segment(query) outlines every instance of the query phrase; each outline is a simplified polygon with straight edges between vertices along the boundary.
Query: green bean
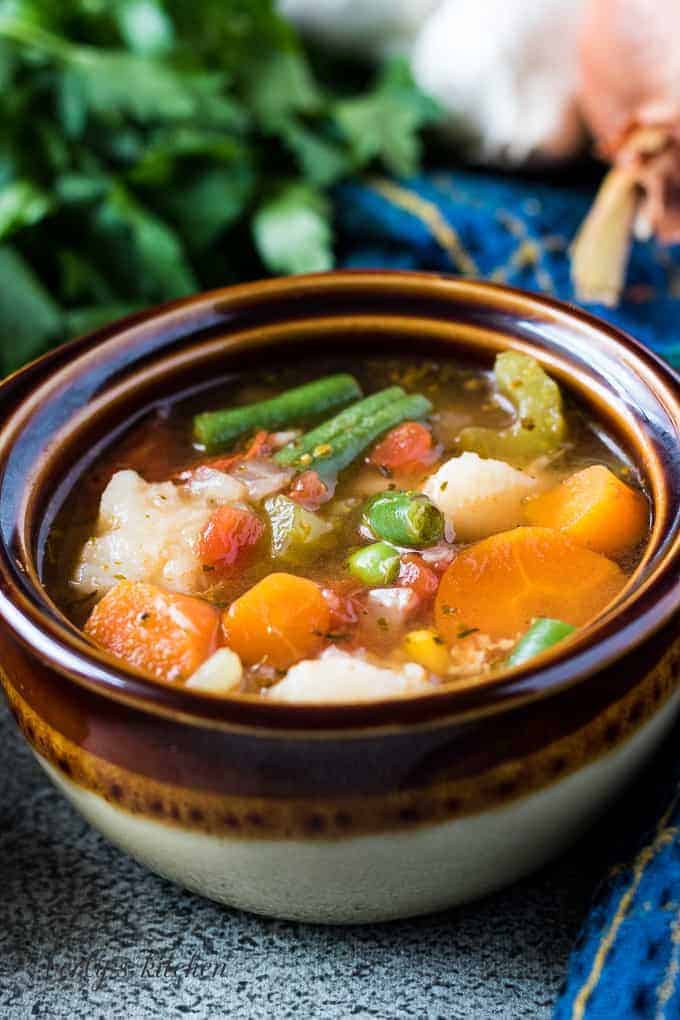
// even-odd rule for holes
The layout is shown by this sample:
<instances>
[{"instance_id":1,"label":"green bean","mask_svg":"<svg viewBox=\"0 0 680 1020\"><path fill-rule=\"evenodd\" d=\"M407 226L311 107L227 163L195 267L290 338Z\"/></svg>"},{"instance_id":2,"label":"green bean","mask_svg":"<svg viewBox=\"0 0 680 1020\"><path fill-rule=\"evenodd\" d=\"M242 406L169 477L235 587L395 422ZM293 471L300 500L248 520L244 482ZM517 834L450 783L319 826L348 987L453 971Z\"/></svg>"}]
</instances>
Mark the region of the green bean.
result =
<instances>
[{"instance_id":1,"label":"green bean","mask_svg":"<svg viewBox=\"0 0 680 1020\"><path fill-rule=\"evenodd\" d=\"M399 572L400 558L398 551L385 542L378 542L359 549L350 556L347 563L350 573L365 584L371 586L389 585L395 580Z\"/></svg>"},{"instance_id":2,"label":"green bean","mask_svg":"<svg viewBox=\"0 0 680 1020\"><path fill-rule=\"evenodd\" d=\"M537 618L526 632L519 640L505 662L508 667L520 665L556 644L574 632L576 628L562 621L548 618Z\"/></svg>"},{"instance_id":3,"label":"green bean","mask_svg":"<svg viewBox=\"0 0 680 1020\"><path fill-rule=\"evenodd\" d=\"M274 459L283 466L295 465L301 456L312 454L315 449L330 443L336 437L356 428L368 417L381 408L404 396L404 390L397 385L380 391L351 405L339 414L290 443L277 453Z\"/></svg>"},{"instance_id":4,"label":"green bean","mask_svg":"<svg viewBox=\"0 0 680 1020\"><path fill-rule=\"evenodd\" d=\"M294 466L315 470L324 481L332 480L353 461L382 434L403 421L425 417L432 407L428 399L417 394L402 397L388 405L380 408L349 431L339 434L327 443L315 448L311 454L302 455Z\"/></svg>"},{"instance_id":5,"label":"green bean","mask_svg":"<svg viewBox=\"0 0 680 1020\"><path fill-rule=\"evenodd\" d=\"M419 548L435 545L442 537L444 532L444 517L424 493L399 491L385 491L373 497L366 505L364 512L364 520L375 536L400 547Z\"/></svg>"},{"instance_id":6,"label":"green bean","mask_svg":"<svg viewBox=\"0 0 680 1020\"><path fill-rule=\"evenodd\" d=\"M361 396L361 390L356 380L349 374L338 374L322 378L287 391L273 398L248 405L199 414L193 419L194 437L209 449L214 450L226 447L242 434L258 428L277 429L318 417L327 411L347 403Z\"/></svg>"}]
</instances>

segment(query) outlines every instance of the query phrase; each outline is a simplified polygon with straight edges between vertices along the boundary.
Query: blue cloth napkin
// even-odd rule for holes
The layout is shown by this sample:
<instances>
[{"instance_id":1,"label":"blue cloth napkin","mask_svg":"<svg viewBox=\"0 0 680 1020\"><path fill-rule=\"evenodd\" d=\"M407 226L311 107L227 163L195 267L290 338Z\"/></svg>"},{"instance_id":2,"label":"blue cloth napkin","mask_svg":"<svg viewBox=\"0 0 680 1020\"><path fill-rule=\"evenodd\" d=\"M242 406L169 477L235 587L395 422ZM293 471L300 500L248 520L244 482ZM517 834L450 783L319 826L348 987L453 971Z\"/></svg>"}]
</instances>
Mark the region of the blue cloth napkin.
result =
<instances>
[{"instance_id":1,"label":"blue cloth napkin","mask_svg":"<svg viewBox=\"0 0 680 1020\"><path fill-rule=\"evenodd\" d=\"M592 192L464 172L441 172L397 182L382 179L344 184L335 197L344 266L422 269L486 278L573 301L567 249L593 197ZM618 861L605 879L573 949L565 982L555 1009L554 1020L676 1020L680 1017L680 765L678 730L665 751L626 798L622 823L608 823L593 838L606 847L605 860ZM616 310L594 305L588 309L625 329L674 364L680 366L680 246L669 250L651 243L634 245L624 299Z\"/></svg>"},{"instance_id":2,"label":"blue cloth napkin","mask_svg":"<svg viewBox=\"0 0 680 1020\"><path fill-rule=\"evenodd\" d=\"M592 200L594 193L469 173L435 173L400 182L378 179L365 183L349 183L338 189L336 207L342 242L341 260L346 267L424 269L475 276L540 292L569 301L574 300L566 251ZM680 365L680 246L670 249L639 243L634 245L626 290L620 306L614 310L591 304L588 309L625 329L676 365Z\"/></svg>"}]
</instances>

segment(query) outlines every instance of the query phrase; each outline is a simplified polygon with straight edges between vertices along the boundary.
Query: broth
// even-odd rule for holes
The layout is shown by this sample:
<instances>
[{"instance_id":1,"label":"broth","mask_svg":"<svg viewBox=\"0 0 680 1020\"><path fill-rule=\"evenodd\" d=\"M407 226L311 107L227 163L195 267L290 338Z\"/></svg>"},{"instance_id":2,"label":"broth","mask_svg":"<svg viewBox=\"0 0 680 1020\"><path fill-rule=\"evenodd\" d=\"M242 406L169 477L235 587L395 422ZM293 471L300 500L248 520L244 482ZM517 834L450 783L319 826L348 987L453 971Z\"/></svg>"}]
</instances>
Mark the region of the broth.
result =
<instances>
[{"instance_id":1,"label":"broth","mask_svg":"<svg viewBox=\"0 0 680 1020\"><path fill-rule=\"evenodd\" d=\"M298 658L313 661L332 648L358 657L373 668L398 672L414 662L420 666L420 685L405 683L404 690L420 689L432 684L480 680L506 665L522 631L486 633L463 606L446 607L435 590L455 562L494 536L524 529L522 542L540 527L523 519L524 509L509 513L515 495L504 497L502 488L493 512L500 520L508 510L508 526L484 534L483 520L491 505L482 492L479 514L470 495L462 536L454 518L442 511L442 534L428 547L391 541L394 556L380 549L391 569L396 556L398 573L385 583L367 583L358 566L347 567L352 553L386 541L367 521L367 501L379 493L421 493L424 487L436 503L445 501L446 479L435 492L428 480L452 460L453 488L463 467L483 489L477 454L460 440L470 426L502 433L518 424L518 409L500 390L495 373L456 360L369 356L364 359L313 359L303 367L282 363L273 370L228 379L189 399L154 408L90 466L62 507L48 537L44 564L45 582L55 601L76 625L83 628L102 595L120 582L159 583L155 565L152 578L130 571L128 561L104 584L83 583L84 561L101 531L100 499L115 472L134 471L147 483L171 482L184 493L187 485L198 488L195 471L222 454L201 449L191 434L195 414L261 402L302 384L340 373L351 373L366 397L394 385L427 398L432 408L411 431L420 443L430 443L426 457L398 468L367 462L378 444L395 429L380 435L338 475L333 497L318 504L293 490L312 471L303 465L264 497L225 501L256 517L259 537L250 552L231 565L222 560L199 567L199 582L188 587L173 580L167 587L225 611L271 574L300 577L317 585L330 609L330 621L312 653ZM521 464L482 456L483 470L501 462L512 484L527 484L522 508L592 465L609 469L641 515L642 486L637 471L602 424L565 394L562 411L567 433L553 448ZM288 513L291 497L325 533L303 553L275 555L276 507ZM283 663L265 652L257 661L247 653L235 692L267 693L299 660ZM647 533L638 526L607 560L625 579L638 563ZM165 682L186 683L186 671L148 667L119 644L102 641L101 632L93 636L112 651ZM265 456L226 466L224 473L252 485L252 466L274 465L278 453L265 445ZM187 548L181 552L193 571L197 545L194 523L186 524ZM447 608L460 617L459 630L441 638L442 612ZM342 411L342 407L294 423L304 431ZM233 456L246 449L254 431L250 430L223 451ZM271 431L265 442L293 441L284 428ZM555 541L559 556L571 532L564 526ZM605 558L590 540L575 543L593 556ZM225 624L212 644L231 646ZM504 573L497 582L500 616L503 612ZM194 509L188 497L181 506L189 521ZM97 561L98 578L111 565ZM205 549L205 522L198 529ZM207 506L196 502L198 519ZM432 666L444 661L449 663L441 672ZM219 497L208 505L214 509L222 505ZM644 519L648 527L649 509L645 500Z\"/></svg>"}]
</instances>

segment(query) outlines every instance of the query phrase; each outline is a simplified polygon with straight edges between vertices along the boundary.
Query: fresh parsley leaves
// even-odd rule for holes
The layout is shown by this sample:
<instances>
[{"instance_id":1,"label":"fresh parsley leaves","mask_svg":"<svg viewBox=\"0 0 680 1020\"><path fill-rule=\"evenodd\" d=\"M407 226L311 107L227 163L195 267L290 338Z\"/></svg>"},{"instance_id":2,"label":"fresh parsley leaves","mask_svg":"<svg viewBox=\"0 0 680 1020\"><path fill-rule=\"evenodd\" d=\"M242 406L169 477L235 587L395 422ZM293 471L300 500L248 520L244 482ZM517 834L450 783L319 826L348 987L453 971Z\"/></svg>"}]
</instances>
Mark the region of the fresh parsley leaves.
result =
<instances>
[{"instance_id":1,"label":"fresh parsley leaves","mask_svg":"<svg viewBox=\"0 0 680 1020\"><path fill-rule=\"evenodd\" d=\"M0 0L0 303L0 372L9 371L48 347L121 314L197 290L271 272L283 274L330 268L334 261L334 234L328 189L345 176L376 166L401 175L415 171L420 152L419 130L437 117L435 105L415 88L404 62L390 64L371 87L344 84L357 79L313 68L292 27L279 16L273 0L101 0Z\"/></svg>"}]
</instances>

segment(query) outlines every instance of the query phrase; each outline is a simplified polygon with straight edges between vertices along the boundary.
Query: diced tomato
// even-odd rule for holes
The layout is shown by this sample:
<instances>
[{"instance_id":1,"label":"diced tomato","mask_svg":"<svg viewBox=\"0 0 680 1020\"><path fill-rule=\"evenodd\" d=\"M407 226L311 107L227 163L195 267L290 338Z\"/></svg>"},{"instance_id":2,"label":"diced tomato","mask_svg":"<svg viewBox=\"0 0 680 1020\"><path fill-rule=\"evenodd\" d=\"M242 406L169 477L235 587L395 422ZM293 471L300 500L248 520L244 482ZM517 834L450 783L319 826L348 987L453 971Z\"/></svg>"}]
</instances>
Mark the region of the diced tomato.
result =
<instances>
[{"instance_id":1,"label":"diced tomato","mask_svg":"<svg viewBox=\"0 0 680 1020\"><path fill-rule=\"evenodd\" d=\"M316 471L310 470L299 475L295 480L289 491L290 498L308 510L314 511L333 497L335 486L324 483Z\"/></svg>"},{"instance_id":2,"label":"diced tomato","mask_svg":"<svg viewBox=\"0 0 680 1020\"><path fill-rule=\"evenodd\" d=\"M214 512L201 533L198 544L198 555L203 566L223 572L246 563L253 548L260 540L264 532L264 524L253 512L227 505L220 507Z\"/></svg>"},{"instance_id":3,"label":"diced tomato","mask_svg":"<svg viewBox=\"0 0 680 1020\"><path fill-rule=\"evenodd\" d=\"M374 466L394 472L407 471L418 467L432 464L437 455L431 432L422 424L412 421L407 421L391 430L373 449L368 459Z\"/></svg>"},{"instance_id":4,"label":"diced tomato","mask_svg":"<svg viewBox=\"0 0 680 1020\"><path fill-rule=\"evenodd\" d=\"M362 604L360 600L360 594L362 590L357 588L353 585L349 587L340 582L334 585L322 588L322 594L330 610L330 623L331 631L345 631L358 623L362 612Z\"/></svg>"},{"instance_id":5,"label":"diced tomato","mask_svg":"<svg viewBox=\"0 0 680 1020\"><path fill-rule=\"evenodd\" d=\"M222 455L202 460L198 463L180 473L177 477L183 481L189 479L198 468L207 467L217 471L228 472L241 463L260 457L266 457L273 449L269 433L265 430L259 430L255 435L247 448L239 452L227 455Z\"/></svg>"},{"instance_id":6,"label":"diced tomato","mask_svg":"<svg viewBox=\"0 0 680 1020\"><path fill-rule=\"evenodd\" d=\"M421 556L409 553L402 556L400 570L397 581L398 587L409 588L416 593L424 603L435 595L439 587L440 577L434 569L426 564Z\"/></svg>"},{"instance_id":7,"label":"diced tomato","mask_svg":"<svg viewBox=\"0 0 680 1020\"><path fill-rule=\"evenodd\" d=\"M254 436L243 457L244 461L266 456L271 452L273 448L270 435L266 430L259 430Z\"/></svg>"},{"instance_id":8,"label":"diced tomato","mask_svg":"<svg viewBox=\"0 0 680 1020\"><path fill-rule=\"evenodd\" d=\"M227 456L216 457L204 462L202 466L207 466L216 470L227 471L240 463L268 455L272 449L269 434L266 430L259 430L255 435L246 449L238 453Z\"/></svg>"},{"instance_id":9,"label":"diced tomato","mask_svg":"<svg viewBox=\"0 0 680 1020\"><path fill-rule=\"evenodd\" d=\"M445 546L441 546L426 550L423 554L423 559L428 567L439 575L443 574L456 556L456 549L451 545Z\"/></svg>"}]
</instances>

